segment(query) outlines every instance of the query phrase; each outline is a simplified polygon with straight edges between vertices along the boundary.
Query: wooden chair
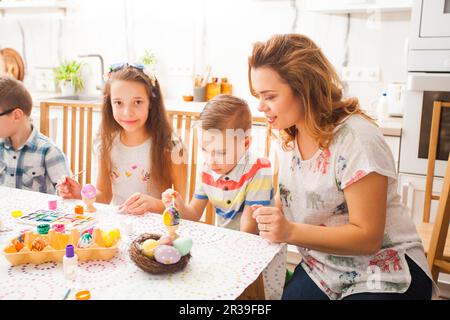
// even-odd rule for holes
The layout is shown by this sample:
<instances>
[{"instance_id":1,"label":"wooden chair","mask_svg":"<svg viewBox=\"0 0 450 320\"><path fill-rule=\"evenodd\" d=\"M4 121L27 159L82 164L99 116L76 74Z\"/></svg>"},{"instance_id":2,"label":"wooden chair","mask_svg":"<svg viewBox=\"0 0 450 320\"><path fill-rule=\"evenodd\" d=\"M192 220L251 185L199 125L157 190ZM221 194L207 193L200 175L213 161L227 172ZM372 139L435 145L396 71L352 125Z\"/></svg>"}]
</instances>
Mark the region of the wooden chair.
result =
<instances>
[{"instance_id":1,"label":"wooden chair","mask_svg":"<svg viewBox=\"0 0 450 320\"><path fill-rule=\"evenodd\" d=\"M421 224L417 226L417 230L423 242L429 265L433 275L434 280L436 281L440 270L450 272L450 236L448 232L450 213L450 201L449 197L450 189L450 155L445 175L442 191L440 196L432 194L438 138L439 128L441 113L443 107L450 107L450 103L446 103L439 101L435 101L433 107L432 125L431 127L426 182L423 220ZM439 200L438 212L434 224L430 223L431 200Z\"/></svg>"},{"instance_id":2,"label":"wooden chair","mask_svg":"<svg viewBox=\"0 0 450 320\"><path fill-rule=\"evenodd\" d=\"M92 122L94 110L101 110L101 103L95 103L90 104L84 103L80 104L61 101L45 101L40 104L40 130L42 134L49 136L50 130L49 122L51 109L62 112L63 127L62 148L64 154L69 155L68 150L70 150L70 166L71 170L74 174L78 172L85 171L77 177L80 184L90 183L92 179L92 149L93 131ZM69 115L70 117L70 132L69 129Z\"/></svg>"},{"instance_id":3,"label":"wooden chair","mask_svg":"<svg viewBox=\"0 0 450 320\"><path fill-rule=\"evenodd\" d=\"M450 237L448 233L450 218L450 154L449 156L444 181L439 203L438 210L431 237L429 249L427 257L428 262L434 282L438 280L439 272L450 273Z\"/></svg>"},{"instance_id":4,"label":"wooden chair","mask_svg":"<svg viewBox=\"0 0 450 320\"><path fill-rule=\"evenodd\" d=\"M176 134L180 137L188 151L188 155L187 156L189 160L188 173L190 183L186 189L189 201L191 199L195 190L196 175L197 167L197 148L196 129L194 126L195 121L199 118L200 112L180 111L167 111L167 115L170 123L171 123Z\"/></svg>"}]
</instances>

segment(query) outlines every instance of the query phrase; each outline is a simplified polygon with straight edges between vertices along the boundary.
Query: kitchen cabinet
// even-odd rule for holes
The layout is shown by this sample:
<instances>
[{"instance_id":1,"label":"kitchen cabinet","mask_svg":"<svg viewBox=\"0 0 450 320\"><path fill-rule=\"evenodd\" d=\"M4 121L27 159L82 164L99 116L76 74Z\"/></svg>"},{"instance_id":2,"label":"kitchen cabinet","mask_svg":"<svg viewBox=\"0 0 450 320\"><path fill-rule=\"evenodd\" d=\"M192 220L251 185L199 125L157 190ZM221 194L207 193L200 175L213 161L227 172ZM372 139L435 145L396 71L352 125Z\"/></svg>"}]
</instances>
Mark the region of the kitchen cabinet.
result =
<instances>
[{"instance_id":1,"label":"kitchen cabinet","mask_svg":"<svg viewBox=\"0 0 450 320\"><path fill-rule=\"evenodd\" d=\"M368 13L376 11L388 12L399 11L410 11L412 6L412 0L305 0L304 5L304 10L323 13L332 14L362 13Z\"/></svg>"},{"instance_id":2,"label":"kitchen cabinet","mask_svg":"<svg viewBox=\"0 0 450 320\"><path fill-rule=\"evenodd\" d=\"M4 0L0 2L0 16L4 16L7 14L30 14L53 13L53 12L66 14L69 9L73 7L73 1L59 0L26 0L16 1Z\"/></svg>"}]
</instances>

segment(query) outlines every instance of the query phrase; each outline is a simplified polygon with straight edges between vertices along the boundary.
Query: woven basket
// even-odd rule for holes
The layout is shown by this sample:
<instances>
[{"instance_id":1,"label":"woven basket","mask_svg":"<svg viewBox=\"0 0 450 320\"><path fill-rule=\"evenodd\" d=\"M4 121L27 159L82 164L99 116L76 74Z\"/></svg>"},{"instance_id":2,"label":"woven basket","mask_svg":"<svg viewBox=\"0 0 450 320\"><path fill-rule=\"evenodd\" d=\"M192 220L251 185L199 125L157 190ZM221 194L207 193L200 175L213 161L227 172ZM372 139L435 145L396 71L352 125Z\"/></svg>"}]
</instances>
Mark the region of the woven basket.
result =
<instances>
[{"instance_id":1,"label":"woven basket","mask_svg":"<svg viewBox=\"0 0 450 320\"><path fill-rule=\"evenodd\" d=\"M173 264L162 264L158 262L153 258L147 257L141 250L141 244L148 239L158 240L161 236L161 235L146 233L141 235L131 243L129 250L130 257L133 262L140 268L145 271L152 274L159 274L174 273L181 270L185 268L191 257L190 253L182 257L177 263Z\"/></svg>"}]
</instances>

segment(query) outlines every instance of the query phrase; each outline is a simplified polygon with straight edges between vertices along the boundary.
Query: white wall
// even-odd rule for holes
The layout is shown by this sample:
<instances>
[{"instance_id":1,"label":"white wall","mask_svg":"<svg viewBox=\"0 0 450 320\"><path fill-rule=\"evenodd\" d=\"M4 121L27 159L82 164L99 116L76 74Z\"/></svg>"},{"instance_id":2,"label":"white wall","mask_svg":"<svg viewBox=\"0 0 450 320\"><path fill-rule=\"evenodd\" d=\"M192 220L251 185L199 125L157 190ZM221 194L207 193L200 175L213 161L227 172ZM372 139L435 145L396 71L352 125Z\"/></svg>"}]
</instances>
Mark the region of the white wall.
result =
<instances>
[{"instance_id":1,"label":"white wall","mask_svg":"<svg viewBox=\"0 0 450 320\"><path fill-rule=\"evenodd\" d=\"M251 100L248 90L247 73L247 61L253 42L266 39L274 33L286 33L294 31L308 35L321 47L340 73L346 49L345 39L347 24L347 15L327 15L301 11L293 31L293 26L295 11L292 6L292 1L231 0L227 1L211 0L126 0L91 0L87 1L76 1L77 7L73 12L62 18L52 15L13 15L0 18L0 46L14 48L23 54L23 45L19 25L24 29L28 77L25 82L33 90L33 75L36 67L54 67L62 58L74 58L77 54L98 53L104 57L106 65L120 61L136 61L146 49L152 49L157 55L159 62L157 67L166 97L173 99L191 91L192 81L190 76L170 73L170 66L190 66L194 73L202 73L206 64L212 64L214 76L227 77L234 86L235 94ZM405 41L409 30L410 12L375 14L352 14L350 21L350 32L348 38L348 66L365 67L380 66L381 78L379 83L348 83L348 94L358 96L365 106L377 98L382 89L390 81L406 81L406 71L403 55ZM85 59L90 66L86 71L87 76L86 91L92 93L100 80L100 70L97 60ZM301 7L302 2L297 0L297 4Z\"/></svg>"}]
</instances>

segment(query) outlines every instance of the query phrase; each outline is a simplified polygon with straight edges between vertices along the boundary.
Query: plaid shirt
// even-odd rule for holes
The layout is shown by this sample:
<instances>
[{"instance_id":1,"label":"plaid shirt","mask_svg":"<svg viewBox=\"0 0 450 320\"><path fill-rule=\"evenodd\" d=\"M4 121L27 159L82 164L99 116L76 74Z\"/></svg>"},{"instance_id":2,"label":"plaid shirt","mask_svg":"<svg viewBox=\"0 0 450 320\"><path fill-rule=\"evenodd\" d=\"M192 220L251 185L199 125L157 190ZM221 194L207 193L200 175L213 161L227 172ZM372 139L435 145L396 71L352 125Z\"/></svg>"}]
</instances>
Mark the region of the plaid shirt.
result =
<instances>
[{"instance_id":1,"label":"plaid shirt","mask_svg":"<svg viewBox=\"0 0 450 320\"><path fill-rule=\"evenodd\" d=\"M16 151L12 146L9 138L0 138L0 186L8 187L54 194L56 192L55 185L60 178L65 175L72 175L67 165L65 157L61 150L52 142L33 127L32 132L23 146Z\"/></svg>"}]
</instances>

